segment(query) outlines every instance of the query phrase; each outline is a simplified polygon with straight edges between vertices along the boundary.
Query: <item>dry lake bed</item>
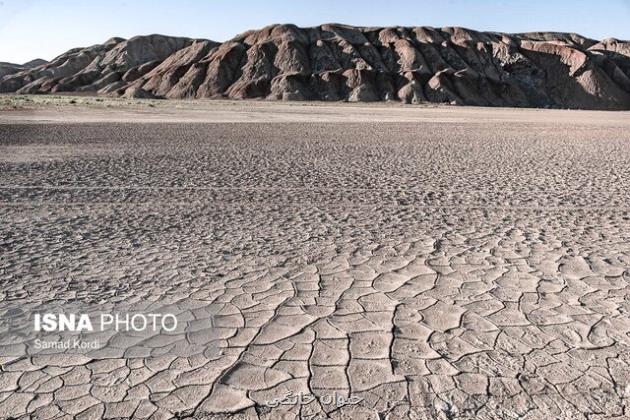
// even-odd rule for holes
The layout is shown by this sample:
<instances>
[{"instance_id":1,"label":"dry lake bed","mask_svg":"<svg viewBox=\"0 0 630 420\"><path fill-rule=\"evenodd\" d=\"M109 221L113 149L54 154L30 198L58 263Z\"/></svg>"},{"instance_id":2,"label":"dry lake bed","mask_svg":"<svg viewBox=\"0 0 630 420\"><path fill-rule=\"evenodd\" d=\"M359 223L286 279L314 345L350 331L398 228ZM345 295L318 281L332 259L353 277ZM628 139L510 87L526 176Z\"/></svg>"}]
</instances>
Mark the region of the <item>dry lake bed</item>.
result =
<instances>
[{"instance_id":1,"label":"dry lake bed","mask_svg":"<svg viewBox=\"0 0 630 420\"><path fill-rule=\"evenodd\" d=\"M165 307L179 317L183 329L146 338L103 334L99 349L37 350L6 328L0 339L0 418L73 419L123 418L346 419L624 419L630 417L630 113L377 105L135 101L4 96L0 122L0 315L5 322L49 305L64 309L147 311Z\"/></svg>"}]
</instances>

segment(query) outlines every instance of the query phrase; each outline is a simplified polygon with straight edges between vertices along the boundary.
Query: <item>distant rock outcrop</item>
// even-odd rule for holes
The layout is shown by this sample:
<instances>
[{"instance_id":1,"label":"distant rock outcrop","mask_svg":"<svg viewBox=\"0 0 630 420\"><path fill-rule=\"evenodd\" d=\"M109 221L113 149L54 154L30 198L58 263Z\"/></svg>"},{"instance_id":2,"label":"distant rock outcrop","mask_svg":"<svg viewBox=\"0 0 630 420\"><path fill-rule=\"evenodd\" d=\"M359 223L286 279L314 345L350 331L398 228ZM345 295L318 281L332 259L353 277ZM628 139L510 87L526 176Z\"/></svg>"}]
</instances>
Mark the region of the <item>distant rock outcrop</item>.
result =
<instances>
[{"instance_id":1,"label":"distant rock outcrop","mask_svg":"<svg viewBox=\"0 0 630 420\"><path fill-rule=\"evenodd\" d=\"M48 63L46 60L42 59L35 59L21 65L26 68L34 68L45 64Z\"/></svg>"},{"instance_id":2,"label":"distant rock outcrop","mask_svg":"<svg viewBox=\"0 0 630 420\"><path fill-rule=\"evenodd\" d=\"M33 68L47 63L47 61L42 59L36 59L23 64L17 64L4 62L0 62L0 80L2 80L5 76L17 73L27 69Z\"/></svg>"},{"instance_id":3,"label":"distant rock outcrop","mask_svg":"<svg viewBox=\"0 0 630 420\"><path fill-rule=\"evenodd\" d=\"M193 44L194 39L170 37L159 35L137 36L128 40L120 38L112 38L104 43L85 48L75 48L57 57L50 62L3 77L0 81L0 92L37 93L80 92L113 92L129 83L122 78L129 72L146 72L152 70L151 63L159 64L174 53Z\"/></svg>"},{"instance_id":4,"label":"distant rock outcrop","mask_svg":"<svg viewBox=\"0 0 630 420\"><path fill-rule=\"evenodd\" d=\"M3 79L5 76L13 74L18 72L24 70L24 67L18 64L4 62L0 62L0 79Z\"/></svg>"},{"instance_id":5,"label":"distant rock outcrop","mask_svg":"<svg viewBox=\"0 0 630 420\"><path fill-rule=\"evenodd\" d=\"M513 34L479 32L462 28L401 27L371 28L329 24L311 28L299 28L293 25L275 25L242 34L224 43L156 35L135 37L129 40L113 38L101 45L71 50L50 62L31 68L0 74L0 92L39 93L70 92L90 92L131 97L186 98L263 98L281 100L368 101L399 100L408 103L431 102L486 106L547 107L594 109L630 109L630 43L613 39L598 41L567 33L535 33Z\"/></svg>"}]
</instances>

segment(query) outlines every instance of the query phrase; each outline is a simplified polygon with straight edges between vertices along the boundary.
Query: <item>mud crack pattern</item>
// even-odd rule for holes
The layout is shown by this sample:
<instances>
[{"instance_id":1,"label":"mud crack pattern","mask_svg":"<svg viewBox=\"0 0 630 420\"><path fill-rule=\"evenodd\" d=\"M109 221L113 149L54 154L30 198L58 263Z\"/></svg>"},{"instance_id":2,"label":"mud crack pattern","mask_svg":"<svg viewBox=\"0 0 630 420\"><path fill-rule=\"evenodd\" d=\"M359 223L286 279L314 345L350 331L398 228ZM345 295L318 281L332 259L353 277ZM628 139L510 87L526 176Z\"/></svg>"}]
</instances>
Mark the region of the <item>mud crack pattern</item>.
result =
<instances>
[{"instance_id":1,"label":"mud crack pattern","mask_svg":"<svg viewBox=\"0 0 630 420\"><path fill-rule=\"evenodd\" d=\"M221 351L214 355L97 359L79 355L0 357L0 417L21 419L176 418L292 419L297 418L415 419L522 418L622 419L630 416L630 297L630 216L628 212L630 177L629 126L473 122L445 124L294 123L272 124L21 124L0 126L0 310L19 304L50 301L85 302L204 301L220 307L214 336L207 339ZM269 402L290 392L321 397L333 393L361 398L361 403L339 407L315 399L308 404L268 407Z\"/></svg>"}]
</instances>

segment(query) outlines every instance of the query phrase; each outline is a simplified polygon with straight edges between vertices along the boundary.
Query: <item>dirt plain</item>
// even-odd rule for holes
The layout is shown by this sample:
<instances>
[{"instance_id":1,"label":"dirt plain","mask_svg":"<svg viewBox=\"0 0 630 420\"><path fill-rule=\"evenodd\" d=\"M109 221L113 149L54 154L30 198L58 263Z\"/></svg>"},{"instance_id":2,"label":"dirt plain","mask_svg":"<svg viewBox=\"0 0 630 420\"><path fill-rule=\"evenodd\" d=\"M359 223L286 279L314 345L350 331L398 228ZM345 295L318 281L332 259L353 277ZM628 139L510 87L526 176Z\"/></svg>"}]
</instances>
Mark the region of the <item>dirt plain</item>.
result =
<instances>
[{"instance_id":1,"label":"dirt plain","mask_svg":"<svg viewBox=\"0 0 630 420\"><path fill-rule=\"evenodd\" d=\"M106 354L9 355L8 340L0 340L0 418L59 418L420 419L513 418L622 419L630 416L630 192L630 113L408 106L208 101L185 102L57 97L3 96L0 117L0 314L46 302L139 305L143 302L176 302L184 306L204 302L218 309L203 339L189 332L183 337L220 350L212 353L130 357L125 343L109 343L122 352ZM353 403L333 404L322 398L335 393ZM309 396L293 405L287 394Z\"/></svg>"}]
</instances>

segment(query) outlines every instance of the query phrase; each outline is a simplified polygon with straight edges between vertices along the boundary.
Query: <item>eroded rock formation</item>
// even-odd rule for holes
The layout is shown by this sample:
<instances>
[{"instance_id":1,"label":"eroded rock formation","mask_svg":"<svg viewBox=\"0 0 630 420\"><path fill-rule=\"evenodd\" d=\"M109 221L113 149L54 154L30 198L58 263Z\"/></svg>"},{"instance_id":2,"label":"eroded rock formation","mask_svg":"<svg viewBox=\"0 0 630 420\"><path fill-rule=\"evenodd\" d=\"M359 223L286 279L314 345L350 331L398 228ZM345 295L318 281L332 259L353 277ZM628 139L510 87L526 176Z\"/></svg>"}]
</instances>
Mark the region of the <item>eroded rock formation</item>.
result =
<instances>
[{"instance_id":1,"label":"eroded rock formation","mask_svg":"<svg viewBox=\"0 0 630 420\"><path fill-rule=\"evenodd\" d=\"M630 109L630 43L613 39L598 41L567 33L540 33L510 34L479 32L461 28L402 27L372 28L328 24L310 28L299 28L293 25L275 25L242 34L224 43L156 35L135 37L129 40L113 38L101 45L71 50L49 63L3 76L0 80L0 92L39 93L70 92L90 92L131 97L187 98L262 98L282 100L370 101L399 100L408 103L431 102L486 106L549 107L594 109Z\"/></svg>"},{"instance_id":2,"label":"eroded rock formation","mask_svg":"<svg viewBox=\"0 0 630 420\"><path fill-rule=\"evenodd\" d=\"M20 72L21 71L36 67L48 63L42 59L35 59L23 64L19 64L4 62L0 62L0 80L5 76Z\"/></svg>"}]
</instances>

